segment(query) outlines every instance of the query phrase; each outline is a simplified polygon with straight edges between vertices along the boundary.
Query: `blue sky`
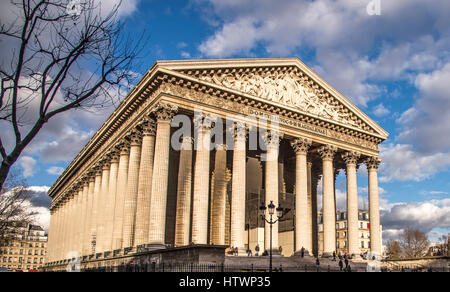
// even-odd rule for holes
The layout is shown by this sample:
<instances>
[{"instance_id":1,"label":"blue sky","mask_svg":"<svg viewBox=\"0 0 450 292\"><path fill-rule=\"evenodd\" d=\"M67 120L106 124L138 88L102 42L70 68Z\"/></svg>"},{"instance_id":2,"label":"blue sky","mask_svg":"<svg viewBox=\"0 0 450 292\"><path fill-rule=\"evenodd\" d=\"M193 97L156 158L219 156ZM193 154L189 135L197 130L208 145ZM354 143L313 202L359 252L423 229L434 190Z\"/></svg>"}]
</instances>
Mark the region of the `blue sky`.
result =
<instances>
[{"instance_id":1,"label":"blue sky","mask_svg":"<svg viewBox=\"0 0 450 292\"><path fill-rule=\"evenodd\" d=\"M419 227L435 239L438 234L450 232L450 95L450 1L398 0L394 1L380 0L381 15L369 15L366 10L370 0L320 1L216 0L166 1L132 0L124 2L120 15L125 24L126 32L136 37L144 32L150 36L141 68L135 70L142 75L158 59L261 57L298 57L358 106L390 133L390 137L380 148L383 163L380 168L380 181L382 205L382 221L386 239L396 235L405 226ZM108 109L97 113L77 112L68 114L51 123L23 155L17 166L22 169L31 186L51 186L61 172L113 110ZM367 197L367 179L363 166L358 176L361 198ZM345 197L345 178L342 174L336 183ZM101 1L106 6L116 1Z\"/></svg>"}]
</instances>

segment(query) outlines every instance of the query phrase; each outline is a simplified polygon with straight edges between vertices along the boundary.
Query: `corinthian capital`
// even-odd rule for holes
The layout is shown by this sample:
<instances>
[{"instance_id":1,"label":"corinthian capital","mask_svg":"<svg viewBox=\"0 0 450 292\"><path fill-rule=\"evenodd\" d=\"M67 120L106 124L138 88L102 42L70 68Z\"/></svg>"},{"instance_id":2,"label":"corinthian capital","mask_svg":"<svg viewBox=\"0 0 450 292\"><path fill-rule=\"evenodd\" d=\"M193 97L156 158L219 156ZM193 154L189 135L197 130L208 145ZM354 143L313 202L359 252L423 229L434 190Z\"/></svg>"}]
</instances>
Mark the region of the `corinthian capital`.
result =
<instances>
[{"instance_id":1,"label":"corinthian capital","mask_svg":"<svg viewBox=\"0 0 450 292\"><path fill-rule=\"evenodd\" d=\"M367 166L367 169L378 169L379 164L381 163L381 159L377 157L369 157L364 161Z\"/></svg>"},{"instance_id":2,"label":"corinthian capital","mask_svg":"<svg viewBox=\"0 0 450 292\"><path fill-rule=\"evenodd\" d=\"M145 118L144 118L140 125L139 125L142 130L142 136L155 136L156 134L156 123L154 119L149 117Z\"/></svg>"},{"instance_id":3,"label":"corinthian capital","mask_svg":"<svg viewBox=\"0 0 450 292\"><path fill-rule=\"evenodd\" d=\"M267 146L274 146L279 147L280 140L280 136L278 132L274 131L266 131L262 136L262 138L264 142Z\"/></svg>"},{"instance_id":4,"label":"corinthian capital","mask_svg":"<svg viewBox=\"0 0 450 292\"><path fill-rule=\"evenodd\" d=\"M124 155L129 154L130 147L130 143L125 139L121 139L115 146L120 152L120 155Z\"/></svg>"},{"instance_id":5,"label":"corinthian capital","mask_svg":"<svg viewBox=\"0 0 450 292\"><path fill-rule=\"evenodd\" d=\"M337 151L337 147L332 145L323 145L325 146L321 146L318 150L318 153L323 160L332 160L334 156L336 151Z\"/></svg>"},{"instance_id":6,"label":"corinthian capital","mask_svg":"<svg viewBox=\"0 0 450 292\"><path fill-rule=\"evenodd\" d=\"M139 131L135 129L130 133L128 137L130 141L130 145L133 146L137 146L141 145L142 140L142 136L140 132Z\"/></svg>"},{"instance_id":7,"label":"corinthian capital","mask_svg":"<svg viewBox=\"0 0 450 292\"><path fill-rule=\"evenodd\" d=\"M304 138L298 138L292 141L291 140L291 145L296 153L299 154L307 154L307 153L309 149L312 144L312 142L310 139Z\"/></svg>"},{"instance_id":8,"label":"corinthian capital","mask_svg":"<svg viewBox=\"0 0 450 292\"><path fill-rule=\"evenodd\" d=\"M352 151L350 151L342 154L342 158L347 165L356 165L360 156L360 153Z\"/></svg>"},{"instance_id":9,"label":"corinthian capital","mask_svg":"<svg viewBox=\"0 0 450 292\"><path fill-rule=\"evenodd\" d=\"M152 111L152 113L156 118L159 121L167 121L167 122L171 121L173 117L176 113L178 111L178 107L176 106L161 102L159 102Z\"/></svg>"}]
</instances>

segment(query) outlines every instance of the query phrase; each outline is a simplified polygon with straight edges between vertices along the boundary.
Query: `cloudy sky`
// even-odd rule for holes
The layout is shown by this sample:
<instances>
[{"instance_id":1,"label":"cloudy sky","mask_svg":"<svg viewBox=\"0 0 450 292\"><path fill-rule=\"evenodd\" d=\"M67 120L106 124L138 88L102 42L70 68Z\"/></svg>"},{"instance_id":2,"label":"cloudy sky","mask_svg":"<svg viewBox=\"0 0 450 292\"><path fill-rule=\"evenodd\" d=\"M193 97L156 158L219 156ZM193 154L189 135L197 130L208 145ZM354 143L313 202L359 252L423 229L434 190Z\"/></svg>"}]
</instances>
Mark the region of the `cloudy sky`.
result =
<instances>
[{"instance_id":1,"label":"cloudy sky","mask_svg":"<svg viewBox=\"0 0 450 292\"><path fill-rule=\"evenodd\" d=\"M126 22L126 31L136 36L144 32L150 36L147 46L148 52L142 60L143 67L136 71L142 75L157 59L260 57L298 57L357 105L392 135L381 145L380 190L382 206L382 221L385 239L390 238L407 226L417 227L433 236L450 231L450 182L449 177L450 155L450 37L450 2L446 0L398 0L394 1L380 0L380 15L369 14L367 7L371 0L303 0L272 1L268 0L206 0L172 1L131 0L124 3L119 16ZM49 123L23 155L18 163L30 185L43 187L52 185L58 176L113 110L109 108L99 112L72 112L59 117ZM361 208L367 205L367 171L361 166L358 179ZM338 177L338 206L345 208L345 178L343 174ZM102 0L103 5L110 7L115 0Z\"/></svg>"}]
</instances>

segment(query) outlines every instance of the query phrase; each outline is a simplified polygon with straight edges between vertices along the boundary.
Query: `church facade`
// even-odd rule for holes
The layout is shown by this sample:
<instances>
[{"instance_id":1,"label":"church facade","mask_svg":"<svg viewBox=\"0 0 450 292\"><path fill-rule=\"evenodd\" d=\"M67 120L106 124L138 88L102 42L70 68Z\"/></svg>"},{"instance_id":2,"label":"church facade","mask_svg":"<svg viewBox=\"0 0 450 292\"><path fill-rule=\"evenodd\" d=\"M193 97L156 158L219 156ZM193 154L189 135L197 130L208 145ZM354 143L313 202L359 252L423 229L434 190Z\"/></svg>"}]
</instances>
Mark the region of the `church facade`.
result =
<instances>
[{"instance_id":1,"label":"church facade","mask_svg":"<svg viewBox=\"0 0 450 292\"><path fill-rule=\"evenodd\" d=\"M193 244L232 246L243 252L258 245L262 251L267 250L271 240L273 249L290 246L293 254L303 249L310 254L328 256L336 250L336 216L335 179L340 170L345 170L347 182L347 204L348 254L359 254L357 168L364 163L367 169L370 233L370 251L380 254L382 249L379 210L378 175L379 157L378 146L389 134L297 58L276 59L245 59L166 61L156 62L70 164L48 192L52 199L48 249L47 266L64 263L76 257L88 261L91 257L112 258L150 248L180 247ZM271 238L268 225L259 217L259 207L270 203L290 210L275 226ZM322 214L323 244L318 244L317 212ZM321 210L318 210L318 182L322 183Z\"/></svg>"}]
</instances>

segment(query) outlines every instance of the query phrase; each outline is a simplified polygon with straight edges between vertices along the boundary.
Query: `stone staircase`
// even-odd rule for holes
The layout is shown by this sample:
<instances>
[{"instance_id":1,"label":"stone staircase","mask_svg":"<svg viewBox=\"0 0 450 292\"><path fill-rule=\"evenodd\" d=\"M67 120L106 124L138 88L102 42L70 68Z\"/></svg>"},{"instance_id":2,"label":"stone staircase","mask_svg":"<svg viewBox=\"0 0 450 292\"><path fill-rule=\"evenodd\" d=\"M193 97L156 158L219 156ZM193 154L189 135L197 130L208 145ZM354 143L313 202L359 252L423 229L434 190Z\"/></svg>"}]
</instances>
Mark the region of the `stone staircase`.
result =
<instances>
[{"instance_id":1,"label":"stone staircase","mask_svg":"<svg viewBox=\"0 0 450 292\"><path fill-rule=\"evenodd\" d=\"M302 258L299 256L283 257L285 256L274 256L272 265L273 269L291 272L318 272L316 271L325 272L329 271L332 272L339 272L338 260L336 261L326 258L319 258L320 264L318 269L316 265L316 258L309 256ZM241 270L248 270L259 271L268 270L269 264L269 256L230 256L226 255L224 265L228 267L234 267ZM366 263L362 262L354 262L350 261L350 264L352 271L366 271Z\"/></svg>"}]
</instances>

